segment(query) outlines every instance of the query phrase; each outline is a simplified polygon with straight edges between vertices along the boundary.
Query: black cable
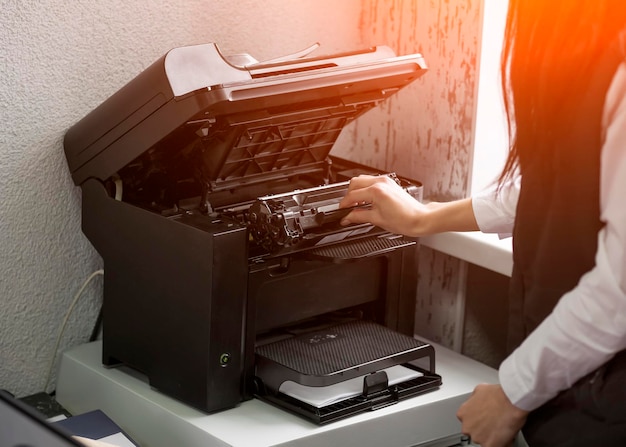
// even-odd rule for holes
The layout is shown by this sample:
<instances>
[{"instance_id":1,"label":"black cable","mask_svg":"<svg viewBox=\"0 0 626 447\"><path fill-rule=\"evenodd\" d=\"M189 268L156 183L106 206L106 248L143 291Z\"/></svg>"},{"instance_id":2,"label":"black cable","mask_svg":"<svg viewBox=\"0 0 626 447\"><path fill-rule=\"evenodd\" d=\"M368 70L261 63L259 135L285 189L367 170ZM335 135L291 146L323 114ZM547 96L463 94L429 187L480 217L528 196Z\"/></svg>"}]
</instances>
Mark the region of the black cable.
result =
<instances>
[{"instance_id":1,"label":"black cable","mask_svg":"<svg viewBox=\"0 0 626 447\"><path fill-rule=\"evenodd\" d=\"M102 322L102 317L103 311L102 306L101 304L97 318L90 337L88 342L92 342L96 340L97 340L101 328Z\"/></svg>"}]
</instances>

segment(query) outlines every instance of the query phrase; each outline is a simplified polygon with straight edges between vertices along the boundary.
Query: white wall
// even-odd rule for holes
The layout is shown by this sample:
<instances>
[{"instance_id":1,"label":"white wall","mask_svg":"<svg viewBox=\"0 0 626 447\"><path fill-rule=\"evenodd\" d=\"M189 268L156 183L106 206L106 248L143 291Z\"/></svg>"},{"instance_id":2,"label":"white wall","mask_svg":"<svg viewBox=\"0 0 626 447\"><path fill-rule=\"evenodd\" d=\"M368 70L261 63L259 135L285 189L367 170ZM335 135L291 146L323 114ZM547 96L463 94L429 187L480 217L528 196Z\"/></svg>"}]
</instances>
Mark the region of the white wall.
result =
<instances>
[{"instance_id":1,"label":"white wall","mask_svg":"<svg viewBox=\"0 0 626 447\"><path fill-rule=\"evenodd\" d=\"M424 79L392 99L382 113L367 114L368 124L353 127L343 140L339 153L427 179L426 190L448 198L465 194L468 184L473 122L479 0L302 0L226 1L209 0L101 0L0 0L0 308L0 386L20 396L43 390L57 332L74 295L92 272L102 267L101 260L80 231L80 191L70 180L61 144L65 130L172 47L216 41L225 53L249 52L260 61L295 51L319 40L323 44L319 54L358 49L363 45L387 43L398 52L424 52L431 69ZM89 285L69 322L60 350L87 341L94 323L102 294L101 277ZM402 126L394 127L395 118L401 119Z\"/></svg>"}]
</instances>

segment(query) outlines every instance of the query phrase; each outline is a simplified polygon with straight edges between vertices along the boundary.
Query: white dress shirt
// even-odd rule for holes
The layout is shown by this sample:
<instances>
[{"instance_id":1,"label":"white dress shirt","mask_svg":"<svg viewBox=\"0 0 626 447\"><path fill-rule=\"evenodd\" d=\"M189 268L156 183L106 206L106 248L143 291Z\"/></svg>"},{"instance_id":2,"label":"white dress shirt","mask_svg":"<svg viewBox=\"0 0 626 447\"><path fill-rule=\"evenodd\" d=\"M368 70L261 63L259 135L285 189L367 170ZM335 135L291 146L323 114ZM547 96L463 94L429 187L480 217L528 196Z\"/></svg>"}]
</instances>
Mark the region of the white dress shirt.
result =
<instances>
[{"instance_id":1,"label":"white dress shirt","mask_svg":"<svg viewBox=\"0 0 626 447\"><path fill-rule=\"evenodd\" d=\"M499 379L504 391L514 405L526 410L533 410L554 397L560 391L571 387L577 380L609 360L618 352L626 348L626 63L621 63L607 93L603 117L604 142L602 146L600 188L600 218L606 224L598 234L598 244L594 268L582 276L577 286L562 296L554 310L500 366ZM498 196L492 189L475 196L472 201L474 213L481 231L509 235L512 231L520 182L510 182Z\"/></svg>"}]
</instances>

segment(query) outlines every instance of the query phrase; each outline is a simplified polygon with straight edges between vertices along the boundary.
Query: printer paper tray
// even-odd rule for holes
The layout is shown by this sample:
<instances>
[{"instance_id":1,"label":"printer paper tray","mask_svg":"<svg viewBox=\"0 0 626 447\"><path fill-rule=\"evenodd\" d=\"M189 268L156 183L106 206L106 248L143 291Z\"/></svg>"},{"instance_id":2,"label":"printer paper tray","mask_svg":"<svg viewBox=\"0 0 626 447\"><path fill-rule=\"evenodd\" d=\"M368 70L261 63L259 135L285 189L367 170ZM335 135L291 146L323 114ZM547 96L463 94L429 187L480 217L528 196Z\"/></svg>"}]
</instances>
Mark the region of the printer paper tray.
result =
<instances>
[{"instance_id":1,"label":"printer paper tray","mask_svg":"<svg viewBox=\"0 0 626 447\"><path fill-rule=\"evenodd\" d=\"M402 364L426 357L430 359L429 371L434 373L434 348L429 344L370 321L357 320L345 323L337 324L257 347L256 352L256 374L268 389L278 391L282 382L291 381L308 386L323 386L330 385L378 371L391 366Z\"/></svg>"},{"instance_id":2,"label":"printer paper tray","mask_svg":"<svg viewBox=\"0 0 626 447\"><path fill-rule=\"evenodd\" d=\"M423 372L422 376L411 380L393 385L384 390L369 396L361 395L350 398L322 407L316 407L280 392L276 394L265 391L261 385L255 396L264 401L284 409L320 425L340 420L363 412L376 410L383 407L394 404L404 399L416 396L423 393L434 390L440 387L442 383L441 376L416 367L414 368Z\"/></svg>"},{"instance_id":3,"label":"printer paper tray","mask_svg":"<svg viewBox=\"0 0 626 447\"><path fill-rule=\"evenodd\" d=\"M298 414L318 424L324 424L368 410L373 410L396 403L400 400L438 388L442 382L441 377L435 373L435 349L430 345L372 322L358 320L330 326L324 329L301 334L295 337L257 347L256 360L255 394L261 399ZM363 381L363 393L323 406L316 406L282 392L281 384L289 381L312 388L331 386L355 379ZM384 370L399 365L417 371L423 375L393 384ZM421 361L428 360L428 367Z\"/></svg>"}]
</instances>

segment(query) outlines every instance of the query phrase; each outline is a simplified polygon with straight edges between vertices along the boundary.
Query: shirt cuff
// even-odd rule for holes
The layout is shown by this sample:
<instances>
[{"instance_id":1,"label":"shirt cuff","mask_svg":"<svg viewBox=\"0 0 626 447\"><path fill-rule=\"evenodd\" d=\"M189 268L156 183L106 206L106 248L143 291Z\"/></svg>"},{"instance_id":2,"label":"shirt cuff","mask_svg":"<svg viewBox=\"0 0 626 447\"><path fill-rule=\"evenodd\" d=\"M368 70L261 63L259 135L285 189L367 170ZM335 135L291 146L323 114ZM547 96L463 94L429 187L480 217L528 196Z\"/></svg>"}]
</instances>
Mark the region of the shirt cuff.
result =
<instances>
[{"instance_id":1,"label":"shirt cuff","mask_svg":"<svg viewBox=\"0 0 626 447\"><path fill-rule=\"evenodd\" d=\"M516 364L516 359L515 352L514 352L502 362L498 371L500 384L504 392L514 406L526 411L531 411L539 407L553 397L552 394L548 396L533 392L525 382L519 373L520 369Z\"/></svg>"},{"instance_id":2,"label":"shirt cuff","mask_svg":"<svg viewBox=\"0 0 626 447\"><path fill-rule=\"evenodd\" d=\"M472 197L472 206L474 215L480 231L487 233L498 233L501 238L511 236L514 219L502 213L500 206L488 192L486 192Z\"/></svg>"}]
</instances>

